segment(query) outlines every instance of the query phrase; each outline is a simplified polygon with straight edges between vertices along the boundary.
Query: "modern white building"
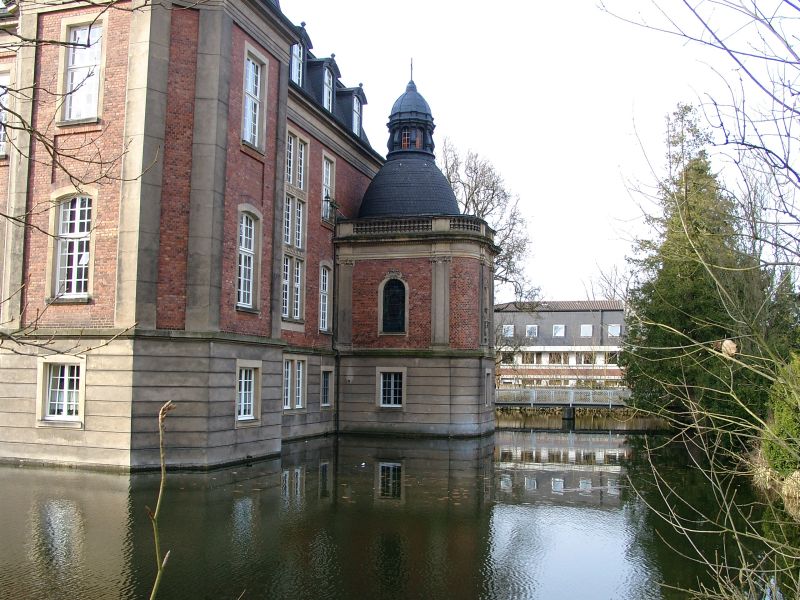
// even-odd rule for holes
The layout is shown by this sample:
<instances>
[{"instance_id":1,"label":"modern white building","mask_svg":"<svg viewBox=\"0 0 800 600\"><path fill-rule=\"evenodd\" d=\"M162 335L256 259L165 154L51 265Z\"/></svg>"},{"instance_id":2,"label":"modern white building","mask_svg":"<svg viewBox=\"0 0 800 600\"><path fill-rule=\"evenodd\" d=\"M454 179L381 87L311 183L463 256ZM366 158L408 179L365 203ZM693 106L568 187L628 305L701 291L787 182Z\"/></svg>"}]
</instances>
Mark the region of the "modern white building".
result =
<instances>
[{"instance_id":1,"label":"modern white building","mask_svg":"<svg viewBox=\"0 0 800 600\"><path fill-rule=\"evenodd\" d=\"M497 379L499 388L540 387L618 388L623 386L619 357L624 329L624 304L620 301L601 300L597 301L544 301L532 304L515 302L495 305L496 344L498 355Z\"/></svg>"}]
</instances>

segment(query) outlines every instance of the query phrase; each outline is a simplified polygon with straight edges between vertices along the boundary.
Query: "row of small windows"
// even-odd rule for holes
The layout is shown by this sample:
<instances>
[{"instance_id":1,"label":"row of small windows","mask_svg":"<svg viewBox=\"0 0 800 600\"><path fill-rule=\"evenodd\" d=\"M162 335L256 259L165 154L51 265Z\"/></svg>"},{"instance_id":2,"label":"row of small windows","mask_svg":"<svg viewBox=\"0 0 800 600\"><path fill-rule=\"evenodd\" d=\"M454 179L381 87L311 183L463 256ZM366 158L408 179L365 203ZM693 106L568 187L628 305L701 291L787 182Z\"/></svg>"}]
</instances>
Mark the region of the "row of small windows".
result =
<instances>
[{"instance_id":1,"label":"row of small windows","mask_svg":"<svg viewBox=\"0 0 800 600\"><path fill-rule=\"evenodd\" d=\"M566 324L554 324L552 327L552 337L566 337ZM621 324L609 324L607 327L607 335L612 338L621 336ZM525 337L530 338L534 338L538 337L538 325L534 324L529 324L525 326ZM592 337L594 326L591 324L580 324L580 337ZM515 326L512 324L503 324L502 329L503 337L510 338L515 337Z\"/></svg>"},{"instance_id":2,"label":"row of small windows","mask_svg":"<svg viewBox=\"0 0 800 600\"><path fill-rule=\"evenodd\" d=\"M501 364L514 364L519 360L517 364L530 365L615 365L619 363L619 352L595 352L587 351L567 352L563 351L547 352L524 351L519 353L501 352Z\"/></svg>"},{"instance_id":3,"label":"row of small windows","mask_svg":"<svg viewBox=\"0 0 800 600\"><path fill-rule=\"evenodd\" d=\"M69 362L44 362L40 364L43 406L40 421L67 421L80 422L83 414L85 359L70 358ZM261 361L238 361L236 376L235 410L236 422L245 425L249 422L259 421L261 412ZM283 362L282 409L287 410L306 409L307 371L307 362L305 358L287 357ZM378 406L388 408L402 408L405 403L405 369L379 368L376 372L376 391ZM320 372L319 387L319 403L321 408L330 408L333 398L333 368L324 366Z\"/></svg>"}]
</instances>

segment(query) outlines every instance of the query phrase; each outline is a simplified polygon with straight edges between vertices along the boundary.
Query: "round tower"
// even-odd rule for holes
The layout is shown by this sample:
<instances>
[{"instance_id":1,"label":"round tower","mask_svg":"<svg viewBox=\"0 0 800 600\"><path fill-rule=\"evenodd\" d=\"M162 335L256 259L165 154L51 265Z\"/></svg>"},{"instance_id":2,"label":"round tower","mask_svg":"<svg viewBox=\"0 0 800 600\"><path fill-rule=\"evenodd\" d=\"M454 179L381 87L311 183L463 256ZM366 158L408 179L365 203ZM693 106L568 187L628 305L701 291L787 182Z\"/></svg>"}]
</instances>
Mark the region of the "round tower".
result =
<instances>
[{"instance_id":1,"label":"round tower","mask_svg":"<svg viewBox=\"0 0 800 600\"><path fill-rule=\"evenodd\" d=\"M388 158L365 191L357 219L339 219L336 224L337 326L336 347L340 357L340 388L339 421L341 431L400 434L462 436L483 435L494 428L493 394L494 384L493 327L493 260L498 250L493 241L493 231L482 219L460 213L453 189L434 161L433 117L429 106L412 80L393 105L389 121Z\"/></svg>"}]
</instances>

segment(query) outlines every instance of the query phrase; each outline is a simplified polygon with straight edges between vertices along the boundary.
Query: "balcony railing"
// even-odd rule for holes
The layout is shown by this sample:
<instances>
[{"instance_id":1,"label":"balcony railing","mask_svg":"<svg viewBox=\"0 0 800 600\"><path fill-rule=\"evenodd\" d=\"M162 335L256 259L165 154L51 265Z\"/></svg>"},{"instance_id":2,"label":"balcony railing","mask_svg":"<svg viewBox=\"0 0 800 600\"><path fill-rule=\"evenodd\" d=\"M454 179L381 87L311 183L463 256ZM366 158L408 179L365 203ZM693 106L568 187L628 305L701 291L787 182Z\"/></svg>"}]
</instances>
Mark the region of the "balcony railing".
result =
<instances>
[{"instance_id":1,"label":"balcony railing","mask_svg":"<svg viewBox=\"0 0 800 600\"><path fill-rule=\"evenodd\" d=\"M541 387L537 388L518 388L496 389L495 398L496 405L501 405L560 406L626 406L631 394L629 388L601 389L591 389L571 387Z\"/></svg>"}]
</instances>

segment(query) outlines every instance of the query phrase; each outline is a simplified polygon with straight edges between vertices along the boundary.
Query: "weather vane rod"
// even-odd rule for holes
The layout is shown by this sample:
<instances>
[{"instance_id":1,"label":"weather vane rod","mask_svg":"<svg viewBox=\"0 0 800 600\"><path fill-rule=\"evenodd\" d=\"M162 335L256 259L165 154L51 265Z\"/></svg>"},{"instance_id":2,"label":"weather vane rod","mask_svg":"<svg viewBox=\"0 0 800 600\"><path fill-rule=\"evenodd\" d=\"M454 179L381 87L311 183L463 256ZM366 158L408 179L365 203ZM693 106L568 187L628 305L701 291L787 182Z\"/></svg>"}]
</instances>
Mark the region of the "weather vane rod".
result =
<instances>
[{"instance_id":1,"label":"weather vane rod","mask_svg":"<svg viewBox=\"0 0 800 600\"><path fill-rule=\"evenodd\" d=\"M413 80L413 58L411 58L410 61L410 80L414 81Z\"/></svg>"}]
</instances>

